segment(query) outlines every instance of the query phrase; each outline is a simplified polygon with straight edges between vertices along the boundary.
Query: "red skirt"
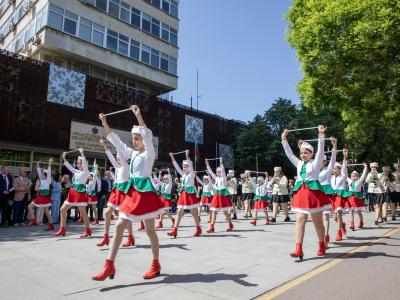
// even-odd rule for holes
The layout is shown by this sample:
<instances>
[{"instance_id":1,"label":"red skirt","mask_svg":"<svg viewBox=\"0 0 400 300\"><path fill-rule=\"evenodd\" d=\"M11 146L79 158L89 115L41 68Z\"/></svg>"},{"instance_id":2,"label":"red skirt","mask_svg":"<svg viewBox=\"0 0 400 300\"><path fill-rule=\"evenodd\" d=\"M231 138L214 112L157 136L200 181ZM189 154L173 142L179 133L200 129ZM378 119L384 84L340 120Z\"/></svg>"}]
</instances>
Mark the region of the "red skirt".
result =
<instances>
[{"instance_id":1,"label":"red skirt","mask_svg":"<svg viewBox=\"0 0 400 300\"><path fill-rule=\"evenodd\" d=\"M196 194L190 194L183 190L178 200L177 205L178 208L189 209L191 209L196 208L200 206L200 201Z\"/></svg>"},{"instance_id":2,"label":"red skirt","mask_svg":"<svg viewBox=\"0 0 400 300\"><path fill-rule=\"evenodd\" d=\"M335 195L334 198L334 210L335 212L340 211L342 211L346 209L346 205L347 199L338 195ZM349 207L350 206L347 206L347 210Z\"/></svg>"},{"instance_id":3,"label":"red skirt","mask_svg":"<svg viewBox=\"0 0 400 300\"><path fill-rule=\"evenodd\" d=\"M93 196L87 194L87 200L88 204L97 204L98 200L98 199L97 195L93 195Z\"/></svg>"},{"instance_id":4,"label":"red skirt","mask_svg":"<svg viewBox=\"0 0 400 300\"><path fill-rule=\"evenodd\" d=\"M74 189L75 188L71 188L65 201L65 203L71 206L87 206L87 196L86 192L79 192Z\"/></svg>"},{"instance_id":5,"label":"red skirt","mask_svg":"<svg viewBox=\"0 0 400 300\"><path fill-rule=\"evenodd\" d=\"M33 200L32 203L34 206L39 207L47 207L51 206L51 199L50 195L37 195L36 199Z\"/></svg>"},{"instance_id":6,"label":"red skirt","mask_svg":"<svg viewBox=\"0 0 400 300\"><path fill-rule=\"evenodd\" d=\"M230 211L232 208L232 201L231 201L229 196L227 195L222 195L218 193L216 193L213 197L211 203L211 210L214 211Z\"/></svg>"},{"instance_id":7,"label":"red skirt","mask_svg":"<svg viewBox=\"0 0 400 300\"><path fill-rule=\"evenodd\" d=\"M203 196L202 198L201 196L201 201L203 205L210 205L212 200L212 197Z\"/></svg>"},{"instance_id":8,"label":"red skirt","mask_svg":"<svg viewBox=\"0 0 400 300\"><path fill-rule=\"evenodd\" d=\"M331 202L325 193L319 190L312 190L308 188L304 183L294 195L291 204L292 210L299 213L311 214L324 211L329 210L331 206Z\"/></svg>"},{"instance_id":9,"label":"red skirt","mask_svg":"<svg viewBox=\"0 0 400 300\"><path fill-rule=\"evenodd\" d=\"M269 205L269 202L261 200L262 199L259 199L254 202L254 210L261 211L265 211L265 209L267 209Z\"/></svg>"},{"instance_id":10,"label":"red skirt","mask_svg":"<svg viewBox=\"0 0 400 300\"><path fill-rule=\"evenodd\" d=\"M357 211L365 206L365 204L364 199L358 198L355 196L353 195L348 198L348 201L351 207L352 208L356 211Z\"/></svg>"},{"instance_id":11,"label":"red skirt","mask_svg":"<svg viewBox=\"0 0 400 300\"><path fill-rule=\"evenodd\" d=\"M141 192L137 191L133 185L132 185L126 195L126 197L121 204L119 209L121 218L133 221L136 220L143 220L154 219L158 215L164 212L165 208L163 203L160 198L156 193L151 191L147 192Z\"/></svg>"},{"instance_id":12,"label":"red skirt","mask_svg":"<svg viewBox=\"0 0 400 300\"><path fill-rule=\"evenodd\" d=\"M173 206L173 200L168 200L166 199L162 196L160 196L160 199L164 205L165 208L169 208Z\"/></svg>"},{"instance_id":13,"label":"red skirt","mask_svg":"<svg viewBox=\"0 0 400 300\"><path fill-rule=\"evenodd\" d=\"M119 208L123 201L126 199L127 195L123 192L115 188L112 191L110 194L108 201L107 206L112 208L116 210L119 210Z\"/></svg>"},{"instance_id":14,"label":"red skirt","mask_svg":"<svg viewBox=\"0 0 400 300\"><path fill-rule=\"evenodd\" d=\"M334 212L334 205L335 195L331 194L325 194L329 201L330 201L331 205L330 209L324 210L324 214L329 214L333 212Z\"/></svg>"}]
</instances>

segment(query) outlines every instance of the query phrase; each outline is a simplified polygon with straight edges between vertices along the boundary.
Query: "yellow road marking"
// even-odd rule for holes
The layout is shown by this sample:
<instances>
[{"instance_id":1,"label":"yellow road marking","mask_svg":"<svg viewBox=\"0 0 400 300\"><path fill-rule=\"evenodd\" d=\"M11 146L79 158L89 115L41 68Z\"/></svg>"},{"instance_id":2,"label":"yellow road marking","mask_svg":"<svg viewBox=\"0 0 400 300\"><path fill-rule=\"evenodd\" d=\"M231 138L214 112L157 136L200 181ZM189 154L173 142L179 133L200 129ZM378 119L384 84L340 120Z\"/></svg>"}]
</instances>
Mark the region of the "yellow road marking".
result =
<instances>
[{"instance_id":1,"label":"yellow road marking","mask_svg":"<svg viewBox=\"0 0 400 300\"><path fill-rule=\"evenodd\" d=\"M374 240L368 242L350 251L343 254L338 257L331 260L324 264L319 266L312 270L302 275L269 291L257 297L258 300L267 300L272 299L285 292L305 282L315 276L331 268L341 262L350 257L355 253L360 252L373 245L379 242L383 239L388 237L400 231L400 227L397 227L390 230L380 237Z\"/></svg>"}]
</instances>

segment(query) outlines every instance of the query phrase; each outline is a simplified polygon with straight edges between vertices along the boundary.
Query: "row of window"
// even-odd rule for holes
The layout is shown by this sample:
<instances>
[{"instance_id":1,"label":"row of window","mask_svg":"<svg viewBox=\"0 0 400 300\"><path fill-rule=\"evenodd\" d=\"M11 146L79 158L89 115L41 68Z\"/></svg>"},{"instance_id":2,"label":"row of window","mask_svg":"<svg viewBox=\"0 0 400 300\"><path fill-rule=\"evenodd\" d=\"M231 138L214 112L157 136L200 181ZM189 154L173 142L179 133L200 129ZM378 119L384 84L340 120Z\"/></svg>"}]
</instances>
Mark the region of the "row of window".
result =
<instances>
[{"instance_id":1,"label":"row of window","mask_svg":"<svg viewBox=\"0 0 400 300\"><path fill-rule=\"evenodd\" d=\"M17 24L22 17L24 16L28 9L29 5L32 1L28 0L24 0L19 3L19 4L13 11L13 12L7 19L0 28L0 36L6 36L12 29L13 31L13 26ZM4 6L4 3L8 4L8 0L6 0L6 1L0 5ZM5 6L4 9L6 8Z\"/></svg>"},{"instance_id":2,"label":"row of window","mask_svg":"<svg viewBox=\"0 0 400 300\"><path fill-rule=\"evenodd\" d=\"M72 13L57 6L50 4L48 18L48 26L80 38L89 42L108 49L112 51L162 70L171 74L177 75L177 59L138 42L131 38L104 27L89 20Z\"/></svg>"},{"instance_id":3,"label":"row of window","mask_svg":"<svg viewBox=\"0 0 400 300\"><path fill-rule=\"evenodd\" d=\"M176 1L172 0L144 0L147 2L158 8L175 17L178 18L178 4Z\"/></svg>"},{"instance_id":4,"label":"row of window","mask_svg":"<svg viewBox=\"0 0 400 300\"><path fill-rule=\"evenodd\" d=\"M85 0L85 4L86 3L103 11L135 27L147 32L152 35L165 41L177 47L178 39L178 31L166 24L161 22L157 19L150 16L131 6L123 1L119 0Z\"/></svg>"}]
</instances>

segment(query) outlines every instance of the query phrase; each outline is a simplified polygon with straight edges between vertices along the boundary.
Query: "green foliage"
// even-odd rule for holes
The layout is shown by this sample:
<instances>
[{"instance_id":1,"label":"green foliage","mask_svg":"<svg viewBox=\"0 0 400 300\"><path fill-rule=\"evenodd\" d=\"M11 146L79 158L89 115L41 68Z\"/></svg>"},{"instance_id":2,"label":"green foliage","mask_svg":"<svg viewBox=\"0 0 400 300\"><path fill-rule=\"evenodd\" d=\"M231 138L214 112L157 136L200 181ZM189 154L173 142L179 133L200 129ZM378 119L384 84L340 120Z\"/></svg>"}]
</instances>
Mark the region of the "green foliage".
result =
<instances>
[{"instance_id":1,"label":"green foliage","mask_svg":"<svg viewBox=\"0 0 400 300\"><path fill-rule=\"evenodd\" d=\"M327 109L336 108L345 126L344 131L346 141L350 149L362 160L377 160L384 163L390 163L397 159L400 148L400 136L398 128L400 123L400 0L360 0L356 1L340 0L295 0L287 15L289 25L287 38L292 47L296 49L305 76L298 85L298 90L305 106L315 113L320 113Z\"/></svg>"}]
</instances>

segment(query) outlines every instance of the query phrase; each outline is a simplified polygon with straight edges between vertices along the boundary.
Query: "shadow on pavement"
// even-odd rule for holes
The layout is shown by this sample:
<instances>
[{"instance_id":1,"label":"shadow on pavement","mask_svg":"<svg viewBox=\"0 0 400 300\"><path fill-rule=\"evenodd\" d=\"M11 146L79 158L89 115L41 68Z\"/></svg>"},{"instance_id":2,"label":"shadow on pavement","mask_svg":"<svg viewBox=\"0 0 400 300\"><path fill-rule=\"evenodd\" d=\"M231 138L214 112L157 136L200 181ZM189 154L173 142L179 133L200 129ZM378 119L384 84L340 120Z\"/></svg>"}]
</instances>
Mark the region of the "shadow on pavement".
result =
<instances>
[{"instance_id":1,"label":"shadow on pavement","mask_svg":"<svg viewBox=\"0 0 400 300\"><path fill-rule=\"evenodd\" d=\"M117 289L127 288L131 287L151 285L160 284L165 284L188 283L212 283L220 281L232 281L238 284L243 286L250 287L258 286L257 284L253 284L248 282L243 279L249 275L245 274L227 274L223 273L209 274L205 274L195 273L193 274L172 275L166 274L161 274L161 276L166 276L160 281L151 281L131 284L125 285L118 285L104 288L100 289L100 292L105 292Z\"/></svg>"},{"instance_id":2,"label":"shadow on pavement","mask_svg":"<svg viewBox=\"0 0 400 300\"><path fill-rule=\"evenodd\" d=\"M308 261L324 259L328 258L329 259L339 258L339 257L343 259L360 259L358 258L365 259L371 257L376 257L378 256L382 257L395 258L400 258L400 256L394 255L390 255L383 252L357 252L353 253L349 256L342 256L346 254L347 253L339 253L329 252L323 257L312 257L307 259L303 259L303 261ZM296 262L301 262L300 260L296 260Z\"/></svg>"}]
</instances>

